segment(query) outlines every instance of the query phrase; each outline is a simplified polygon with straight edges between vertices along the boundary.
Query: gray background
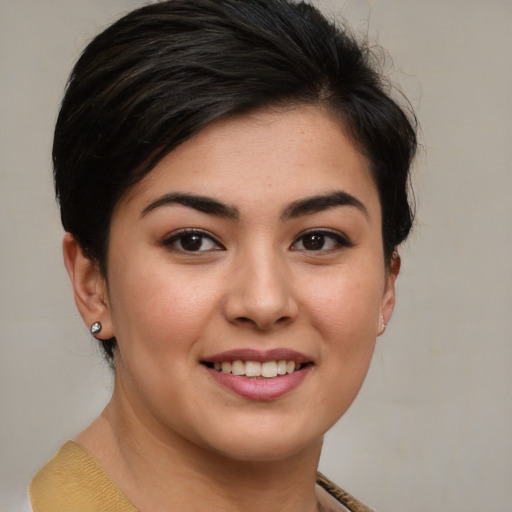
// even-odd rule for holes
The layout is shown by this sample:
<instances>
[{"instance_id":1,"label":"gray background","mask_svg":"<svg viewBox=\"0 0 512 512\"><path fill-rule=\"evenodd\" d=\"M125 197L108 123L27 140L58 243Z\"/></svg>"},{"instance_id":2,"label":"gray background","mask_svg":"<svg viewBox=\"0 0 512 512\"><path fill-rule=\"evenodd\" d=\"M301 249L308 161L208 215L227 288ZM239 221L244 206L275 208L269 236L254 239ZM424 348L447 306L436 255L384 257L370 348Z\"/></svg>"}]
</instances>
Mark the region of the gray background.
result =
<instances>
[{"instance_id":1,"label":"gray background","mask_svg":"<svg viewBox=\"0 0 512 512\"><path fill-rule=\"evenodd\" d=\"M320 468L335 481L382 512L474 512L482 510L510 512L512 500L512 333L512 58L512 3L508 0L346 0L325 0L319 4L329 12L345 15L356 31L367 33L385 47L393 57L388 66L392 78L410 98L419 115L423 148L416 163L415 182L418 195L418 227L402 251L403 270L399 279L397 309L385 335L379 341L370 374L354 406L327 436ZM111 377L75 310L60 251L62 233L52 193L50 151L53 126L67 75L85 42L121 14L144 3L136 0L0 0L0 46L2 70L0 76L0 411L0 511L22 510L28 481L41 464L99 413L111 392Z\"/></svg>"}]
</instances>

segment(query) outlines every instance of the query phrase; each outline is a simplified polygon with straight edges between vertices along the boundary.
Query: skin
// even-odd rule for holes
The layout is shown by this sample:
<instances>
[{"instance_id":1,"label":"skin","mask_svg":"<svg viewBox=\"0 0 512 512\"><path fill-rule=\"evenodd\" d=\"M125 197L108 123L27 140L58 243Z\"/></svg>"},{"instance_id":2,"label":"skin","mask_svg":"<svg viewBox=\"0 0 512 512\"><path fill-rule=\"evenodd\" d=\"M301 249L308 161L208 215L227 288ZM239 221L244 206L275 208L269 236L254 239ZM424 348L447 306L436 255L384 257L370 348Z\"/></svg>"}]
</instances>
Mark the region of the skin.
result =
<instances>
[{"instance_id":1,"label":"skin","mask_svg":"<svg viewBox=\"0 0 512 512\"><path fill-rule=\"evenodd\" d=\"M324 433L345 413L359 391L367 371L377 338L392 315L395 297L394 285L399 269L398 257L388 265L384 262L381 231L381 210L377 191L366 162L337 121L317 106L275 111L261 111L215 123L170 153L120 200L113 214L109 244L107 282L102 278L97 265L86 257L69 233L64 239L64 255L80 312L87 325L99 320L103 326L99 338L117 337L114 397L100 417L76 440L94 456L139 510L203 510L265 510L279 502L279 510L318 510L314 481ZM297 388L275 400L249 400L220 385L200 362L215 354L239 348L262 350L282 348L301 352L312 362L309 372ZM169 193L212 198L226 207L227 216L168 201ZM291 211L298 201L330 195L341 192L355 199L349 203ZM193 228L207 234L195 239L179 237L180 230ZM192 241L198 242L200 250L186 251Z\"/></svg>"}]
</instances>

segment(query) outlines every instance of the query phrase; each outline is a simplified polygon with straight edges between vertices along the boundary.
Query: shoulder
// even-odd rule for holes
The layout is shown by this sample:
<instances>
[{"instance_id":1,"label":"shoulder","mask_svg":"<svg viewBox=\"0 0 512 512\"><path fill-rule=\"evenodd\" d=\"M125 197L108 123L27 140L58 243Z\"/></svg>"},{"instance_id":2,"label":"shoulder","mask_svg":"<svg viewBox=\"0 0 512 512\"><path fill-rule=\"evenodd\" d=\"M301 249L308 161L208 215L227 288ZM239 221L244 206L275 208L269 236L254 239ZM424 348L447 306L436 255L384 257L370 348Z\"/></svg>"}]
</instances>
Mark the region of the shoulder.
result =
<instances>
[{"instance_id":1,"label":"shoulder","mask_svg":"<svg viewBox=\"0 0 512 512\"><path fill-rule=\"evenodd\" d=\"M29 492L34 512L61 511L72 512L79 511L114 510L122 512L137 512L134 507L92 457L76 443L68 440L57 453L36 475L30 485Z\"/></svg>"},{"instance_id":2,"label":"shoulder","mask_svg":"<svg viewBox=\"0 0 512 512\"><path fill-rule=\"evenodd\" d=\"M319 471L317 474L317 484L329 494L333 498L345 508L339 510L347 510L350 512L375 512L373 509L365 505L347 492L342 489L332 482Z\"/></svg>"}]
</instances>

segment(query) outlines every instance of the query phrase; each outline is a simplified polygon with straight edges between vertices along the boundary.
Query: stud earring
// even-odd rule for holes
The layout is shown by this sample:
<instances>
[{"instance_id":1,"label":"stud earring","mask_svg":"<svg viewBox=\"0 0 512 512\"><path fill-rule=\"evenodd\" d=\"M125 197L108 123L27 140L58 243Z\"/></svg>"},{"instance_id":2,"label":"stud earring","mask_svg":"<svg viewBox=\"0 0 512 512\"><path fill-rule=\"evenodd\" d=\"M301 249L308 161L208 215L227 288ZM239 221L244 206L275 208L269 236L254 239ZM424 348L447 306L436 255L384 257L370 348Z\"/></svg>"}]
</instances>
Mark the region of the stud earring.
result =
<instances>
[{"instance_id":1,"label":"stud earring","mask_svg":"<svg viewBox=\"0 0 512 512\"><path fill-rule=\"evenodd\" d=\"M102 329L102 325L101 322L97 321L98 322L94 322L90 327L90 331L93 336L99 334Z\"/></svg>"},{"instance_id":2,"label":"stud earring","mask_svg":"<svg viewBox=\"0 0 512 512\"><path fill-rule=\"evenodd\" d=\"M384 334L384 332L386 328L386 324L385 324L383 315L381 315L382 329L381 335L383 332Z\"/></svg>"}]
</instances>

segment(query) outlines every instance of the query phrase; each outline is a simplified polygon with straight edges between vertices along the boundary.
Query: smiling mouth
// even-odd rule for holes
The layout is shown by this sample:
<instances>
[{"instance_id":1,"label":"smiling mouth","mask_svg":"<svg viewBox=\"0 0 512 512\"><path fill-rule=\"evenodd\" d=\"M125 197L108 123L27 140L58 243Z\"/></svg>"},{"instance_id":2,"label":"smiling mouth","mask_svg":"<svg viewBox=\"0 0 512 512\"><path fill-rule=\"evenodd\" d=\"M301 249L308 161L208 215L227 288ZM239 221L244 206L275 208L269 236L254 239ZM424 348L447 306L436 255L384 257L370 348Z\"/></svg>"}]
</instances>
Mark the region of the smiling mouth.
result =
<instances>
[{"instance_id":1,"label":"smiling mouth","mask_svg":"<svg viewBox=\"0 0 512 512\"><path fill-rule=\"evenodd\" d=\"M288 360L266 361L266 362L234 360L234 361L213 362L203 361L202 364L213 370L223 373L250 378L276 378L297 372L313 363L298 363L292 360Z\"/></svg>"}]
</instances>

